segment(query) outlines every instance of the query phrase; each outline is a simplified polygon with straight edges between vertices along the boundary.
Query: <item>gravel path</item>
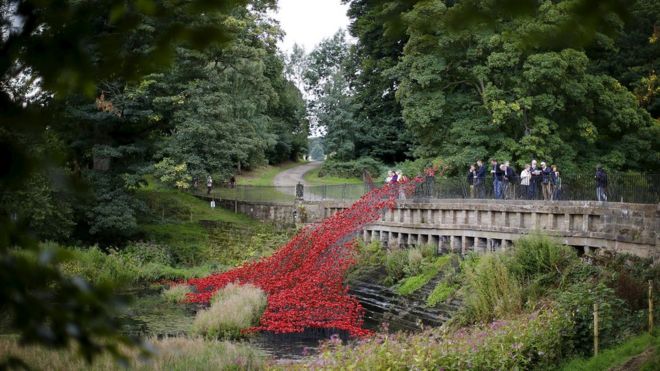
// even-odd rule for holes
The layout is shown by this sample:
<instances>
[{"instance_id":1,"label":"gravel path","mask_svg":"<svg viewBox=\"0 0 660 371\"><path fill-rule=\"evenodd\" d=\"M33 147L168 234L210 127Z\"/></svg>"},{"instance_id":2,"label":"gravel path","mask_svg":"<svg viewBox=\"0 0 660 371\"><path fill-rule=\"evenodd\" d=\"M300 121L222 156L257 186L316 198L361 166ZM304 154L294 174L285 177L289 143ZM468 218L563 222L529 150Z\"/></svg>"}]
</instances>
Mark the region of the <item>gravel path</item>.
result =
<instances>
[{"instance_id":1,"label":"gravel path","mask_svg":"<svg viewBox=\"0 0 660 371\"><path fill-rule=\"evenodd\" d=\"M295 186L298 182L302 182L303 185L307 186L308 184L304 181L303 176L305 173L321 166L322 162L309 162L281 172L274 177L273 184L275 186Z\"/></svg>"}]
</instances>

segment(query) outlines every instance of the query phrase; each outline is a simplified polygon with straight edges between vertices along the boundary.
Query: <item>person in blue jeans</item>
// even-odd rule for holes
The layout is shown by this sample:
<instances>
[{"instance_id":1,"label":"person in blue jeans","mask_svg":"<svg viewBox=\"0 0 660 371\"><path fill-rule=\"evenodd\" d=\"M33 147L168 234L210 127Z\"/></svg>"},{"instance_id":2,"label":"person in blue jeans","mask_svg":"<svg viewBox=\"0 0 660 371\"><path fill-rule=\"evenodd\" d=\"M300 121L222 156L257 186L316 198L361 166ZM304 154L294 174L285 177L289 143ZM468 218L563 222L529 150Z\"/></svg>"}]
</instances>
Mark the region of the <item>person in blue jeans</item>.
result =
<instances>
[{"instance_id":1,"label":"person in blue jeans","mask_svg":"<svg viewBox=\"0 0 660 371\"><path fill-rule=\"evenodd\" d=\"M607 174L600 164L599 166L598 164L597 169L595 176L596 186L596 192L597 200L602 202L607 201L607 197L606 193L608 184Z\"/></svg>"},{"instance_id":2,"label":"person in blue jeans","mask_svg":"<svg viewBox=\"0 0 660 371\"><path fill-rule=\"evenodd\" d=\"M491 162L492 167L491 170L491 174L493 177L493 185L494 197L497 199L502 199L503 194L502 193L502 184L504 173L496 159L492 159Z\"/></svg>"}]
</instances>

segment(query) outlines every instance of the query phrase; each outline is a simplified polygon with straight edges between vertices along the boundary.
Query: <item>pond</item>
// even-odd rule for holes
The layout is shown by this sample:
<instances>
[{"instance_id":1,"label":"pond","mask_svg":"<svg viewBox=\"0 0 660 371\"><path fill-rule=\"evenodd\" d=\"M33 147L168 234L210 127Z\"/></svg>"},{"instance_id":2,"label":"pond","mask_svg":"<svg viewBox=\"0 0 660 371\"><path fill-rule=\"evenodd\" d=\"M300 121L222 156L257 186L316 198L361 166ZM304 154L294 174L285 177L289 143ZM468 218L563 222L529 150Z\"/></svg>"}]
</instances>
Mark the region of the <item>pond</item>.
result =
<instances>
[{"instance_id":1,"label":"pond","mask_svg":"<svg viewBox=\"0 0 660 371\"><path fill-rule=\"evenodd\" d=\"M153 287L136 289L125 292L121 296L129 301L123 320L124 324L123 333L148 337L167 337L184 336L190 333L195 314L202 306L195 304L180 304L168 302L161 296L162 287ZM328 339L336 332L317 330L309 330L299 334L286 334L258 333L244 341L248 342L275 359L284 360L297 360L309 355L314 354L319 345L319 341ZM347 340L346 334L337 333L342 339ZM376 328L378 323L369 323L369 327Z\"/></svg>"}]
</instances>

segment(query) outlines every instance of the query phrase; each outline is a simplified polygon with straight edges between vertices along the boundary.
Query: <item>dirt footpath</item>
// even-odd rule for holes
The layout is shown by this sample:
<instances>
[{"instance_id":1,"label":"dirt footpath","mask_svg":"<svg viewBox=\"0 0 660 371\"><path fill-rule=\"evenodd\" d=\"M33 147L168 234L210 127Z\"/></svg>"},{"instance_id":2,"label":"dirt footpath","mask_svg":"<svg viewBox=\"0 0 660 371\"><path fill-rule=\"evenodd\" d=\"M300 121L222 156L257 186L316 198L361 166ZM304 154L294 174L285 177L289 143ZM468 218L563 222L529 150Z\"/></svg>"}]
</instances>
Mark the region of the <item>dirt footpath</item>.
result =
<instances>
[{"instance_id":1,"label":"dirt footpath","mask_svg":"<svg viewBox=\"0 0 660 371\"><path fill-rule=\"evenodd\" d=\"M283 171L275 176L273 183L274 186L295 186L299 182L306 186L307 185L302 176L307 172L317 168L321 166L322 162L309 162L293 168Z\"/></svg>"}]
</instances>

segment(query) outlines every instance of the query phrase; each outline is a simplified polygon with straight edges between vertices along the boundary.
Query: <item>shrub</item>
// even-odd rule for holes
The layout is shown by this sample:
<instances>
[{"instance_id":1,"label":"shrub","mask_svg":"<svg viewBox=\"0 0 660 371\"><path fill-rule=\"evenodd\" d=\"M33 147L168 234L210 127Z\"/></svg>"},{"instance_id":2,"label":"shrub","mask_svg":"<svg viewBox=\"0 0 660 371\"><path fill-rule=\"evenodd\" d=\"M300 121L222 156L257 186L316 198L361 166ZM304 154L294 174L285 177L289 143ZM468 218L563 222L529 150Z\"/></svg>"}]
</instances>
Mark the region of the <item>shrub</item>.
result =
<instances>
[{"instance_id":1,"label":"shrub","mask_svg":"<svg viewBox=\"0 0 660 371\"><path fill-rule=\"evenodd\" d=\"M405 276L405 271L408 261L408 254L406 250L398 248L394 248L388 252L385 261L385 267L387 274L387 276L384 281L385 285L390 285L397 282Z\"/></svg>"},{"instance_id":2,"label":"shrub","mask_svg":"<svg viewBox=\"0 0 660 371\"><path fill-rule=\"evenodd\" d=\"M367 157L362 157L356 160L343 162L331 159L324 162L319 172L319 177L327 176L332 176L348 178L361 178L365 169L367 171L374 177L380 176L383 164L373 158Z\"/></svg>"},{"instance_id":3,"label":"shrub","mask_svg":"<svg viewBox=\"0 0 660 371\"><path fill-rule=\"evenodd\" d=\"M571 322L573 330L565 335L564 344L568 353L575 353L584 355L591 354L593 337L593 303L599 303L599 320L600 342L603 347L617 343L624 338L630 335L626 321L632 317L623 300L617 298L612 289L601 283L584 282L575 284L557 293L556 300L561 310L565 313L565 317ZM642 320L637 318L638 323L643 324Z\"/></svg>"},{"instance_id":4,"label":"shrub","mask_svg":"<svg viewBox=\"0 0 660 371\"><path fill-rule=\"evenodd\" d=\"M218 291L213 297L209 308L198 312L193 323L193 331L198 334L211 338L238 338L243 335L242 331L256 325L267 305L267 298L265 293L258 287L250 285L229 284Z\"/></svg>"},{"instance_id":5,"label":"shrub","mask_svg":"<svg viewBox=\"0 0 660 371\"><path fill-rule=\"evenodd\" d=\"M122 346L119 350L127 357L125 367L120 367L116 358L109 353L104 353L95 358L93 362L88 362L72 348L57 349L21 344L17 337L3 336L0 340L0 355L18 357L25 362L28 367L20 367L28 369L87 371L115 370L120 369L149 370L260 370L266 368L266 355L261 351L246 343L234 343L226 341L211 341L206 339L181 337L156 339L157 338L146 339L153 347L154 352L151 357L145 358L143 354L134 349L126 349Z\"/></svg>"},{"instance_id":6,"label":"shrub","mask_svg":"<svg viewBox=\"0 0 660 371\"><path fill-rule=\"evenodd\" d=\"M191 290L190 286L183 284L175 284L162 292L162 295L166 301L175 303L179 303L184 301L187 295Z\"/></svg>"},{"instance_id":7,"label":"shrub","mask_svg":"<svg viewBox=\"0 0 660 371\"><path fill-rule=\"evenodd\" d=\"M490 321L495 318L505 318L520 311L522 307L521 285L505 263L506 256L502 254L489 254L481 257L474 267L466 266L464 291L465 305L461 318L465 323Z\"/></svg>"},{"instance_id":8,"label":"shrub","mask_svg":"<svg viewBox=\"0 0 660 371\"><path fill-rule=\"evenodd\" d=\"M422 267L423 260L424 258L420 249L418 248L413 248L408 250L407 257L406 275L417 275L421 271Z\"/></svg>"},{"instance_id":9,"label":"shrub","mask_svg":"<svg viewBox=\"0 0 660 371\"><path fill-rule=\"evenodd\" d=\"M390 370L436 370L440 369L453 370L508 370L549 369L561 359L561 334L568 330L570 326L558 311L551 308L542 311L518 316L509 321L499 321L472 328L463 328L448 333L440 329L431 329L418 334L383 334L361 341L357 345L337 346L324 345L321 349L321 355L309 363L306 367L329 369Z\"/></svg>"},{"instance_id":10,"label":"shrub","mask_svg":"<svg viewBox=\"0 0 660 371\"><path fill-rule=\"evenodd\" d=\"M140 265L151 263L157 263L165 265L169 265L173 264L173 260L172 255L168 246L164 246L152 243L139 242L127 246L126 248L122 250L122 254Z\"/></svg>"},{"instance_id":11,"label":"shrub","mask_svg":"<svg viewBox=\"0 0 660 371\"><path fill-rule=\"evenodd\" d=\"M579 263L579 259L575 251L571 247L559 243L547 236L537 234L523 237L516 241L514 245L513 258L510 263L511 271L517 275L519 279L528 282L535 281L545 287L558 284L563 282L566 274L574 265Z\"/></svg>"}]
</instances>

